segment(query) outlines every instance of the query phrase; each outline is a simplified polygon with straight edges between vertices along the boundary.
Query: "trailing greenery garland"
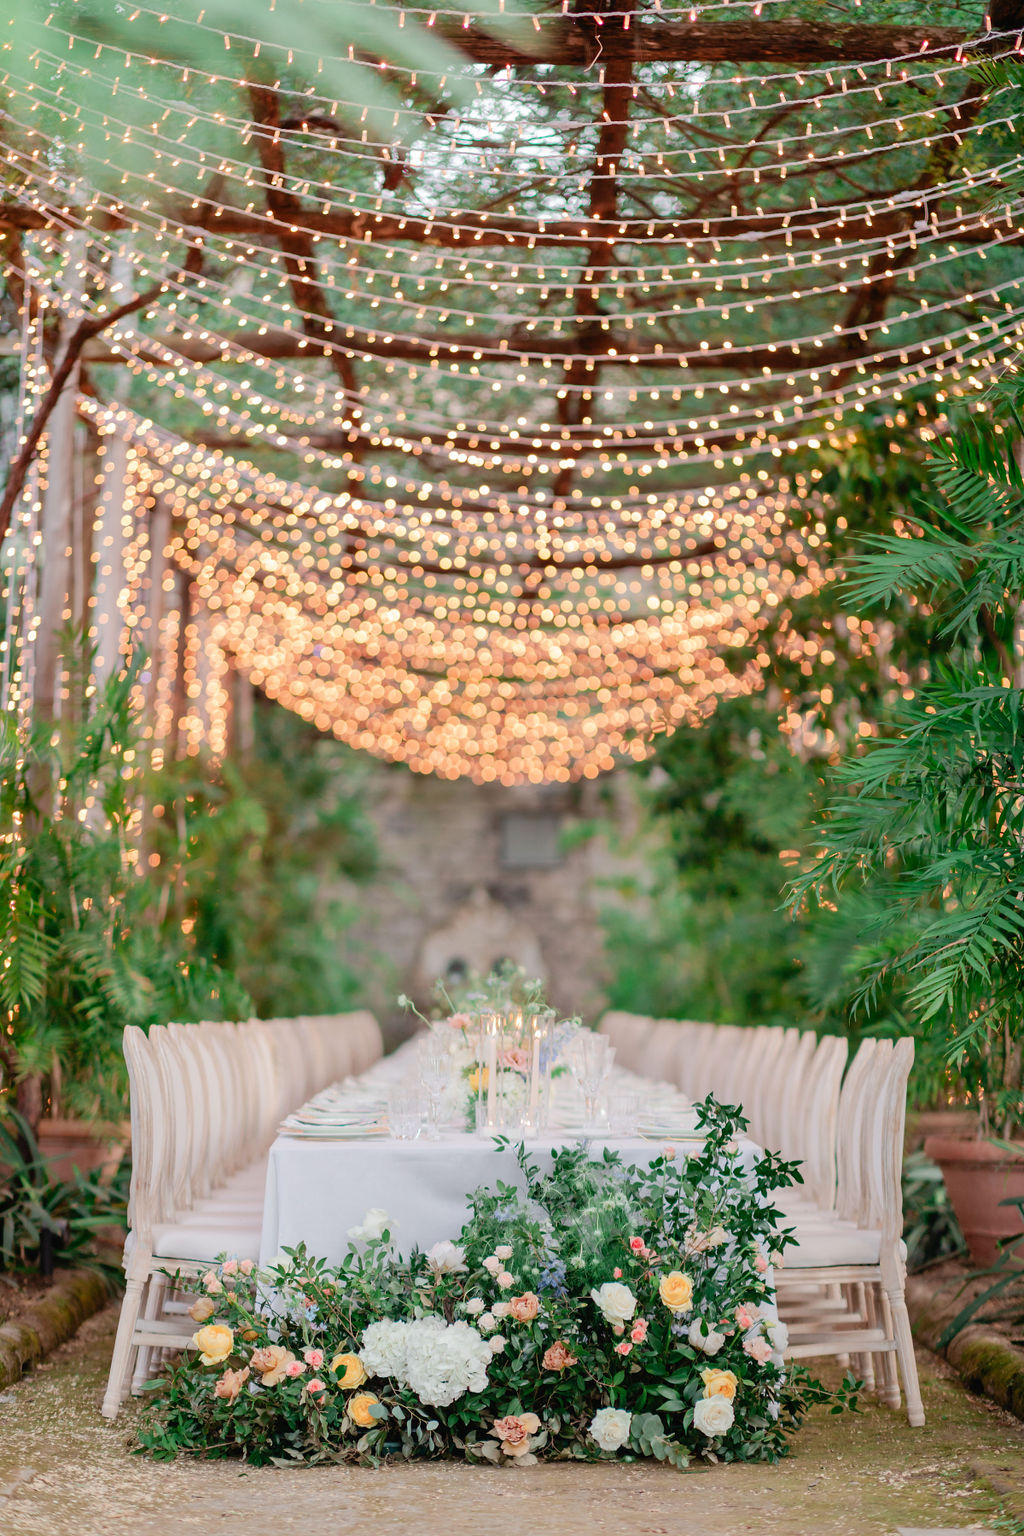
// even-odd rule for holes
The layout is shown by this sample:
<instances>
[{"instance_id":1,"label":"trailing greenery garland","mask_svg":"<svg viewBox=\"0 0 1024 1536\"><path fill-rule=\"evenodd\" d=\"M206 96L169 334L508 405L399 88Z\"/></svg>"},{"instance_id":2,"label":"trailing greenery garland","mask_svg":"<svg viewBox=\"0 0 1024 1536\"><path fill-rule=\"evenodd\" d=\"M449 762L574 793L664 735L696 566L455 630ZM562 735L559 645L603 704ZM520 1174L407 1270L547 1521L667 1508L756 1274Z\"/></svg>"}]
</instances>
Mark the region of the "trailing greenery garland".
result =
<instances>
[{"instance_id":1,"label":"trailing greenery garland","mask_svg":"<svg viewBox=\"0 0 1024 1536\"><path fill-rule=\"evenodd\" d=\"M140 1446L162 1459L184 1452L216 1457L239 1454L255 1464L446 1456L526 1466L539 1456L582 1459L653 1457L683 1469L692 1460L777 1460L811 1404L828 1401L836 1412L855 1401L851 1382L834 1394L783 1361L784 1332L772 1315L769 1266L787 1245L771 1195L800 1176L772 1153L746 1168L735 1139L746 1122L709 1098L699 1111L707 1140L691 1158L668 1147L647 1166L627 1167L609 1150L597 1158L585 1144L557 1151L551 1171L542 1174L520 1147L521 1183L476 1190L459 1238L404 1259L395 1252L384 1212L369 1212L336 1270L296 1249L265 1271L228 1259L207 1273L190 1313L198 1324L191 1350L154 1382L139 1436Z\"/></svg>"}]
</instances>

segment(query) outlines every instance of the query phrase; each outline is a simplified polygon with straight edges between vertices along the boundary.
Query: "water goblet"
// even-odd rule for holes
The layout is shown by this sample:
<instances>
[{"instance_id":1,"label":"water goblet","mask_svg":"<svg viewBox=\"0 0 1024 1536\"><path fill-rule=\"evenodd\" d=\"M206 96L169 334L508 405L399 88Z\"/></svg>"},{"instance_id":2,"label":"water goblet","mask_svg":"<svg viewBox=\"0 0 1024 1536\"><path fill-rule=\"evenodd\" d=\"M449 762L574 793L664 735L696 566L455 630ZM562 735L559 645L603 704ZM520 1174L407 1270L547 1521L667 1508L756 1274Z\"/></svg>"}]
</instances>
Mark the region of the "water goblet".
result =
<instances>
[{"instance_id":1,"label":"water goblet","mask_svg":"<svg viewBox=\"0 0 1024 1536\"><path fill-rule=\"evenodd\" d=\"M420 1079L427 1099L428 1111L426 1134L429 1140L439 1140L443 1095L451 1075L451 1062L449 1057L436 1041L430 1040L420 1058Z\"/></svg>"},{"instance_id":2,"label":"water goblet","mask_svg":"<svg viewBox=\"0 0 1024 1536\"><path fill-rule=\"evenodd\" d=\"M404 1082L391 1087L388 1096L388 1126L390 1136L395 1139L406 1140L415 1140L419 1135L421 1127L420 1100L418 1085L408 1082Z\"/></svg>"},{"instance_id":3,"label":"water goblet","mask_svg":"<svg viewBox=\"0 0 1024 1536\"><path fill-rule=\"evenodd\" d=\"M615 1052L607 1036L589 1031L581 1031L573 1043L572 1070L584 1098L584 1127L594 1129L597 1125L599 1094L613 1062Z\"/></svg>"}]
</instances>

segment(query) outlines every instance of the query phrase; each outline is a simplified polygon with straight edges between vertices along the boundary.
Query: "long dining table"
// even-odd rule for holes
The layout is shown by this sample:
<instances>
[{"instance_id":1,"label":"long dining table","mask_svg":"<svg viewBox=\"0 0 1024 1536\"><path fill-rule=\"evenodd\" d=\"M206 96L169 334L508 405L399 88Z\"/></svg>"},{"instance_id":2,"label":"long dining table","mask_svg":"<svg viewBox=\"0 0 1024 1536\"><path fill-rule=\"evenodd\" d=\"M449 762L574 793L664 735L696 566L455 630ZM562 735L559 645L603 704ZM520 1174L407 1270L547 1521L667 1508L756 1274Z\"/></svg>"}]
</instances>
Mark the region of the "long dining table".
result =
<instances>
[{"instance_id":1,"label":"long dining table","mask_svg":"<svg viewBox=\"0 0 1024 1536\"><path fill-rule=\"evenodd\" d=\"M398 1140L388 1134L383 1112L389 1089L413 1069L415 1042L410 1042L357 1079L350 1079L312 1100L307 1113L290 1116L271 1145L268 1160L259 1263L264 1266L303 1243L309 1253L330 1263L339 1262L368 1211L384 1212L397 1250L404 1253L457 1237L467 1215L469 1196L477 1187L521 1183L513 1132L506 1133L508 1144L498 1144L493 1137L445 1126L437 1139ZM571 1086L563 1094L565 1124L559 1125L557 1108L551 1129L527 1139L530 1159L542 1169L549 1168L556 1149L585 1140L598 1152L608 1145L628 1164L648 1163L672 1146L677 1157L691 1155L703 1146L692 1107L671 1085L651 1083L614 1069L615 1086L637 1089L644 1101L638 1134L622 1136L603 1129L585 1134L573 1109ZM752 1141L741 1139L737 1146L744 1165L751 1169L761 1151Z\"/></svg>"}]
</instances>

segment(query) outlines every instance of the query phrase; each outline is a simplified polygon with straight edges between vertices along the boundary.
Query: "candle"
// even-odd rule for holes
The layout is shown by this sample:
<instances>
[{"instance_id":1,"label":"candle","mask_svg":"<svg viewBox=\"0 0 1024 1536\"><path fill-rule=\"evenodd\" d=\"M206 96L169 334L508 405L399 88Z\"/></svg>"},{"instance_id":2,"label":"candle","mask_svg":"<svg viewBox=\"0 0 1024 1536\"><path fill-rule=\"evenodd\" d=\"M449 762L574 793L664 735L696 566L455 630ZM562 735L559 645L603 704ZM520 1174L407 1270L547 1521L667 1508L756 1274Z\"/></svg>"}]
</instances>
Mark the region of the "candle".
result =
<instances>
[{"instance_id":1,"label":"candle","mask_svg":"<svg viewBox=\"0 0 1024 1536\"><path fill-rule=\"evenodd\" d=\"M487 1058L486 1064L487 1082L487 1128L493 1128L496 1124L497 1049L497 1023L489 1021L487 1032L486 1050Z\"/></svg>"},{"instance_id":2,"label":"candle","mask_svg":"<svg viewBox=\"0 0 1024 1536\"><path fill-rule=\"evenodd\" d=\"M540 1063L540 1030L535 1022L533 1030L531 1057L529 1105L529 1125L535 1132L539 1127L539 1085Z\"/></svg>"}]
</instances>

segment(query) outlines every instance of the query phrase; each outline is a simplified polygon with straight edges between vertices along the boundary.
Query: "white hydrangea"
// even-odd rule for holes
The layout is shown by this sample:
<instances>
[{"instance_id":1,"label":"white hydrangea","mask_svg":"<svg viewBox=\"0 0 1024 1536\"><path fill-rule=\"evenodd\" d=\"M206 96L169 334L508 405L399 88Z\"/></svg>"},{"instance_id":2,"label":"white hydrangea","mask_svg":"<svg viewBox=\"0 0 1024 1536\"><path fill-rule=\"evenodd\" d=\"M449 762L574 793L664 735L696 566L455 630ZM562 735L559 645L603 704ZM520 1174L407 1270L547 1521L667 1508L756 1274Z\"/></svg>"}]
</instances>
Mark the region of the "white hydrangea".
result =
<instances>
[{"instance_id":1,"label":"white hydrangea","mask_svg":"<svg viewBox=\"0 0 1024 1536\"><path fill-rule=\"evenodd\" d=\"M412 1390L424 1405L447 1407L468 1391L481 1392L487 1387L487 1367L492 1357L491 1347L472 1326L462 1320L448 1325L439 1317L429 1317L409 1322L384 1322L371 1324L364 1332L359 1355L369 1375L391 1377Z\"/></svg>"}]
</instances>

